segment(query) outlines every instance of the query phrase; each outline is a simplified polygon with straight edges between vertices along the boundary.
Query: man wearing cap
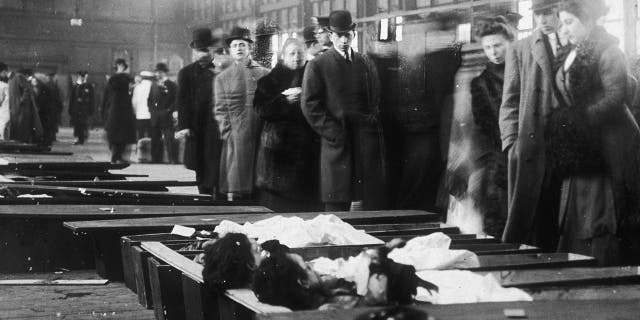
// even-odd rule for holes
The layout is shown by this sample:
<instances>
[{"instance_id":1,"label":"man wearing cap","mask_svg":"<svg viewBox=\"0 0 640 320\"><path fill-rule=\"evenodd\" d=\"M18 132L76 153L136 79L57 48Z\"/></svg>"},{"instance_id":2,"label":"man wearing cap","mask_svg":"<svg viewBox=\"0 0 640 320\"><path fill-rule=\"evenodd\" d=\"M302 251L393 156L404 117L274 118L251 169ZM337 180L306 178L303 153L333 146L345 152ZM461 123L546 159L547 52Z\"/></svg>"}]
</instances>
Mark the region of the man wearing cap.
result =
<instances>
[{"instance_id":1,"label":"man wearing cap","mask_svg":"<svg viewBox=\"0 0 640 320\"><path fill-rule=\"evenodd\" d=\"M168 66L164 63L157 63L155 69L156 81L153 82L150 89L148 104L151 117L150 122L151 146L151 161L155 163L162 163L164 152L166 148L169 163L178 163L177 153L174 136L173 122L172 113L176 110L175 105L177 85L167 77L169 71Z\"/></svg>"},{"instance_id":2,"label":"man wearing cap","mask_svg":"<svg viewBox=\"0 0 640 320\"><path fill-rule=\"evenodd\" d=\"M72 125L74 129L73 133L75 138L74 145L84 144L84 143L88 137L88 127L89 118L93 112L95 107L95 92L93 84L87 83L88 75L88 71L79 71L75 74L77 75L76 82L71 88L69 106L69 114Z\"/></svg>"},{"instance_id":3,"label":"man wearing cap","mask_svg":"<svg viewBox=\"0 0 640 320\"><path fill-rule=\"evenodd\" d=\"M352 21L350 12L341 10L332 12L329 19L329 30L334 47L308 63L304 73L301 107L304 115L311 126L321 137L321 197L327 211L338 211L349 210L351 204L353 209L360 208L367 210L385 208L387 199L384 143L379 121L379 80L377 71L374 65L367 57L356 52L350 47L355 34L355 25Z\"/></svg>"},{"instance_id":4,"label":"man wearing cap","mask_svg":"<svg viewBox=\"0 0 640 320\"><path fill-rule=\"evenodd\" d=\"M304 38L305 48L306 60L308 61L312 60L321 53L321 48L317 39L316 38L316 26L308 26L303 29L302 33Z\"/></svg>"},{"instance_id":5,"label":"man wearing cap","mask_svg":"<svg viewBox=\"0 0 640 320\"><path fill-rule=\"evenodd\" d=\"M323 53L333 47L333 42L332 42L330 33L328 29L329 25L329 17L324 16L324 17L319 16L317 17L313 17L317 20L317 25L315 31L315 35L316 39L321 46L320 53Z\"/></svg>"},{"instance_id":6,"label":"man wearing cap","mask_svg":"<svg viewBox=\"0 0 640 320\"><path fill-rule=\"evenodd\" d=\"M531 244L547 250L555 250L558 238L557 224L560 193L560 181L550 169L545 157L545 119L550 110L558 106L553 87L553 68L561 47L556 31L559 23L557 7L557 0L534 0L532 8L537 28L531 36L515 42L507 51L506 59L503 97L499 118L503 149L508 155L508 217L503 237L504 242Z\"/></svg>"},{"instance_id":7,"label":"man wearing cap","mask_svg":"<svg viewBox=\"0 0 640 320\"><path fill-rule=\"evenodd\" d=\"M196 171L196 179L200 193L215 195L217 187L220 152L220 142L216 123L211 111L213 100L213 80L215 76L213 60L213 53L220 44L220 40L213 37L210 28L200 28L193 31L193 40L190 45L193 50L195 61L181 69L178 74L178 87L176 101L176 106L178 110L178 127L179 131L175 134L177 138L186 137L185 145L184 162L185 167Z\"/></svg>"},{"instance_id":8,"label":"man wearing cap","mask_svg":"<svg viewBox=\"0 0 640 320\"><path fill-rule=\"evenodd\" d=\"M227 198L231 201L243 198L250 198L253 193L255 178L254 172L256 155L263 123L253 108L253 102L258 80L270 72L265 68L250 58L252 41L248 28L234 27L226 41L230 51L230 55L234 62L215 78L215 96L214 114L219 126L220 135L223 141L223 147L220 165L220 191L227 194Z\"/></svg>"}]
</instances>

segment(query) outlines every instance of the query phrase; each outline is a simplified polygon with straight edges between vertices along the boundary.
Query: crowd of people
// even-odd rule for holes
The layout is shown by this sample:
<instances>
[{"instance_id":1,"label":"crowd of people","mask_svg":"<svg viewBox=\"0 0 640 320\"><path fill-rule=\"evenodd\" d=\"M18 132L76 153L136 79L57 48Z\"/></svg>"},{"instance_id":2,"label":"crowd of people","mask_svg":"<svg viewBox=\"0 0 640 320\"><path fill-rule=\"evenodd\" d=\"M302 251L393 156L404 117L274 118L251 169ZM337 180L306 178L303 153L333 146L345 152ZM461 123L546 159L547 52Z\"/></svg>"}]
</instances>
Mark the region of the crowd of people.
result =
<instances>
[{"instance_id":1,"label":"crowd of people","mask_svg":"<svg viewBox=\"0 0 640 320\"><path fill-rule=\"evenodd\" d=\"M191 46L195 60L178 72L177 84L168 79L168 65L158 62L154 72L141 72L141 80L134 88L125 59L116 60L104 94L105 127L113 162L124 162L126 146L137 142L139 149L150 148L150 162L163 162L165 151L171 164L179 161L176 139L185 139L184 166L195 171L199 192L231 201L252 200L277 211L332 211L389 209L431 209L416 203L429 198L433 207L440 180L438 144L438 119L426 119L453 89L453 78L461 57L448 55L429 68L419 102L413 97L399 97L411 109L397 116L404 128L391 144L383 127L384 104L392 98L381 96L385 78L378 73L380 59L352 50L356 26L349 11L340 10L318 19L318 26L305 27L302 39L288 38L280 49L278 61L272 70L252 60L253 41L249 29L234 27L225 38L214 37L210 29L195 29ZM638 237L640 224L640 131L631 110L637 85L616 39L597 23L608 11L602 0L534 0L532 6L537 29L525 39L516 40L511 16L494 16L478 22L476 35L488 59L484 71L471 81L471 106L480 151L473 160L479 169L471 175L468 192L484 216L484 231L507 242L532 244L549 251L567 251L595 256L603 264L619 264L622 257L633 258L640 245ZM53 87L36 79L31 84L28 70L17 70L7 83L0 81L0 130L2 136L21 141L51 143L55 137L59 99L51 99ZM69 110L78 145L87 140L88 120L95 106L93 86L87 84L87 72L79 72L72 90ZM391 149L402 169L390 174ZM0 63L0 79L7 80L7 67Z\"/></svg>"}]
</instances>

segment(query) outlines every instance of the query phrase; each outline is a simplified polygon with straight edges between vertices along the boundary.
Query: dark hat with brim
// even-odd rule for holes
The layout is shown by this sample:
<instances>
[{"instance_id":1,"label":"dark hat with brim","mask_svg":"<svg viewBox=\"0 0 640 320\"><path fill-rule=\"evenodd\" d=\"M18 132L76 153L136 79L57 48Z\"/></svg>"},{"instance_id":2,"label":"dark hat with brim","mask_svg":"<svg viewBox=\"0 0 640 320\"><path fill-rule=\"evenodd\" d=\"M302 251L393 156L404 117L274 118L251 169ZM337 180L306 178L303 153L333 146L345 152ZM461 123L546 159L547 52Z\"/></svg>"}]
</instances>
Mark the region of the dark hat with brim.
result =
<instances>
[{"instance_id":1,"label":"dark hat with brim","mask_svg":"<svg viewBox=\"0 0 640 320\"><path fill-rule=\"evenodd\" d=\"M198 28L193 31L192 39L193 39L189 46L193 49L203 49L215 45L218 40L214 38L210 29L206 28Z\"/></svg>"},{"instance_id":2,"label":"dark hat with brim","mask_svg":"<svg viewBox=\"0 0 640 320\"><path fill-rule=\"evenodd\" d=\"M227 46L230 46L231 42L235 40L243 40L253 44L253 40L251 38L251 34L249 29L236 26L231 30L231 31L229 35L225 40Z\"/></svg>"},{"instance_id":3,"label":"dark hat with brim","mask_svg":"<svg viewBox=\"0 0 640 320\"><path fill-rule=\"evenodd\" d=\"M315 34L316 27L314 26L308 26L303 29L302 33L304 40L305 43L309 43L317 41Z\"/></svg>"},{"instance_id":4,"label":"dark hat with brim","mask_svg":"<svg viewBox=\"0 0 640 320\"><path fill-rule=\"evenodd\" d=\"M327 16L315 16L311 18L315 20L315 21L318 26L324 29L329 27L329 17Z\"/></svg>"},{"instance_id":5,"label":"dark hat with brim","mask_svg":"<svg viewBox=\"0 0 640 320\"><path fill-rule=\"evenodd\" d=\"M331 12L329 16L329 25L327 29L332 32L337 33L342 33L351 31L355 29L356 24L352 22L352 17L350 12L345 10L339 10Z\"/></svg>"},{"instance_id":6,"label":"dark hat with brim","mask_svg":"<svg viewBox=\"0 0 640 320\"><path fill-rule=\"evenodd\" d=\"M160 62L162 63L157 63L155 67L155 71L158 72L163 72L168 73L169 71L169 69L166 63L164 63Z\"/></svg>"},{"instance_id":7,"label":"dark hat with brim","mask_svg":"<svg viewBox=\"0 0 640 320\"><path fill-rule=\"evenodd\" d=\"M558 7L560 1L556 0L533 0L531 10L535 12L538 11L545 10Z\"/></svg>"}]
</instances>

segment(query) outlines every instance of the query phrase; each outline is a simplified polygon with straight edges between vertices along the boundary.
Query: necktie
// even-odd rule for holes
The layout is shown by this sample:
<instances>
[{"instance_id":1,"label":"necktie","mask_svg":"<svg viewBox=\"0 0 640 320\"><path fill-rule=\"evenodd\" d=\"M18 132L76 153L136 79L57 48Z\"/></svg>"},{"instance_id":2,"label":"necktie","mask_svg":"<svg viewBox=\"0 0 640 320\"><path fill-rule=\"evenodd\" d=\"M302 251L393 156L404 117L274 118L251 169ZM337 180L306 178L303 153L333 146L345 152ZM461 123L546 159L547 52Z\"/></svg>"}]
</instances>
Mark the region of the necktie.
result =
<instances>
[{"instance_id":1,"label":"necktie","mask_svg":"<svg viewBox=\"0 0 640 320\"><path fill-rule=\"evenodd\" d=\"M350 62L349 51L348 47L347 49L344 50L345 56L346 61L349 62Z\"/></svg>"}]
</instances>

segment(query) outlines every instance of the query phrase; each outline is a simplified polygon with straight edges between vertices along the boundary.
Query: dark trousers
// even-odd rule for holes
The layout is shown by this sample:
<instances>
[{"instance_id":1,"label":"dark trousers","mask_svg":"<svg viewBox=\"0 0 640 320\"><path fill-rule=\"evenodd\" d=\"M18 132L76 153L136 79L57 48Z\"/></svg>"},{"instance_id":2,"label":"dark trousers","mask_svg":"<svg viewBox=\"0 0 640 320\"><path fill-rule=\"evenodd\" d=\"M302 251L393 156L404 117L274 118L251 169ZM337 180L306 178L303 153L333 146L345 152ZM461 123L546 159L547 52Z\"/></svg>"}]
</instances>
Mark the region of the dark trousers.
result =
<instances>
[{"instance_id":1,"label":"dark trousers","mask_svg":"<svg viewBox=\"0 0 640 320\"><path fill-rule=\"evenodd\" d=\"M76 137L78 141L78 142L83 143L87 140L88 136L88 121L85 119L78 119L73 122L73 131L74 137Z\"/></svg>"},{"instance_id":2,"label":"dark trousers","mask_svg":"<svg viewBox=\"0 0 640 320\"><path fill-rule=\"evenodd\" d=\"M168 161L171 163L178 163L178 147L174 137L174 130L172 127L164 128L157 126L150 126L151 148L151 152L152 162L157 163L163 162L164 150L166 150L168 155Z\"/></svg>"},{"instance_id":3,"label":"dark trousers","mask_svg":"<svg viewBox=\"0 0 640 320\"><path fill-rule=\"evenodd\" d=\"M559 213L562 179L548 170L543 180L543 184L534 221L533 229L530 234L529 243L541 249L546 252L555 252L558 246L560 235L558 219Z\"/></svg>"},{"instance_id":4,"label":"dark trousers","mask_svg":"<svg viewBox=\"0 0 640 320\"><path fill-rule=\"evenodd\" d=\"M137 140L147 137L147 138L151 136L150 131L151 126L150 123L150 119L138 119L137 121L136 119L136 124Z\"/></svg>"},{"instance_id":5,"label":"dark trousers","mask_svg":"<svg viewBox=\"0 0 640 320\"><path fill-rule=\"evenodd\" d=\"M127 145L125 144L110 144L110 149L112 154L111 158L111 162L122 161L126 161L123 157L126 150Z\"/></svg>"},{"instance_id":6,"label":"dark trousers","mask_svg":"<svg viewBox=\"0 0 640 320\"><path fill-rule=\"evenodd\" d=\"M399 209L407 209L437 211L436 204L440 176L442 172L442 167L440 153L439 138L437 134L418 132L408 132L403 134L399 153L401 155L398 160L400 173L397 184L397 190L395 207Z\"/></svg>"},{"instance_id":7,"label":"dark trousers","mask_svg":"<svg viewBox=\"0 0 640 320\"><path fill-rule=\"evenodd\" d=\"M334 203L326 203L324 204L325 210L325 212L332 212L349 211L350 209L351 204L347 202L343 203L341 202L339 202Z\"/></svg>"}]
</instances>

